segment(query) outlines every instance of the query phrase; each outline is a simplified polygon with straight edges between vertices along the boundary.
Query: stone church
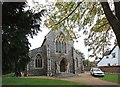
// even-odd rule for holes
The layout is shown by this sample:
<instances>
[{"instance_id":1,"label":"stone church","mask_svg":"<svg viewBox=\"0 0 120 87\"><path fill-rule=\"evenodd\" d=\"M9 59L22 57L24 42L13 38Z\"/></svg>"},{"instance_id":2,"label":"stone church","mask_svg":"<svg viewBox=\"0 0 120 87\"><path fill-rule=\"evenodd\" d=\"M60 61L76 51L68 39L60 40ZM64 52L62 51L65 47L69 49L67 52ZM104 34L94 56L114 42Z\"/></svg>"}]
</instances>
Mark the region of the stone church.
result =
<instances>
[{"instance_id":1,"label":"stone church","mask_svg":"<svg viewBox=\"0 0 120 87\"><path fill-rule=\"evenodd\" d=\"M60 30L52 31L51 31L46 35L42 44L41 47L34 49L29 52L29 57L30 55L31 60L27 66L27 75L39 75L54 76L58 73L70 73L77 74L83 72L83 62L79 51L75 50L73 46L74 42L73 40L66 40L66 33L62 31L64 30L62 29L58 29Z\"/></svg>"}]
</instances>

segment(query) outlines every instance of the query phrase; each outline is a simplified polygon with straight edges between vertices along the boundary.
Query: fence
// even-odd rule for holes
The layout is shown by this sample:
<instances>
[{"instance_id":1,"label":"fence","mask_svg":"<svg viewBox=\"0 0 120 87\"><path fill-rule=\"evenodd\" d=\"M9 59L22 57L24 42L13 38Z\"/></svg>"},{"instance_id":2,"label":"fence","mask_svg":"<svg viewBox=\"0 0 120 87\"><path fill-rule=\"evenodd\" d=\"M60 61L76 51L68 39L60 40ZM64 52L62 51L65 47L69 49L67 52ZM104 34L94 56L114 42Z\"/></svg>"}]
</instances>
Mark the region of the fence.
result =
<instances>
[{"instance_id":1,"label":"fence","mask_svg":"<svg viewBox=\"0 0 120 87\"><path fill-rule=\"evenodd\" d=\"M109 73L120 73L120 66L103 66L99 67L102 71ZM91 71L89 70L93 67L88 66L86 67L85 65L84 70L87 71Z\"/></svg>"}]
</instances>

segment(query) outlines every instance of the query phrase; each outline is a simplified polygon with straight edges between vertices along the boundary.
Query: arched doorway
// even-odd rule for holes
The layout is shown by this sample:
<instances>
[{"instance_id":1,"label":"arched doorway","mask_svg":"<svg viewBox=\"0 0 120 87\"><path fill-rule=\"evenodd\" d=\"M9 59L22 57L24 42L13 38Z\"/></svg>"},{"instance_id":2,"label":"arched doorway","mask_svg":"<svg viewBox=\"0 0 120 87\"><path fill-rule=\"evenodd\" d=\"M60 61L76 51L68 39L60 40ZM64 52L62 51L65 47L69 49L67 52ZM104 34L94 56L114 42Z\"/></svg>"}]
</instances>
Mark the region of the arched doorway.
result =
<instances>
[{"instance_id":1,"label":"arched doorway","mask_svg":"<svg viewBox=\"0 0 120 87\"><path fill-rule=\"evenodd\" d=\"M63 58L60 63L60 72L65 72L67 69L66 59L64 58Z\"/></svg>"}]
</instances>

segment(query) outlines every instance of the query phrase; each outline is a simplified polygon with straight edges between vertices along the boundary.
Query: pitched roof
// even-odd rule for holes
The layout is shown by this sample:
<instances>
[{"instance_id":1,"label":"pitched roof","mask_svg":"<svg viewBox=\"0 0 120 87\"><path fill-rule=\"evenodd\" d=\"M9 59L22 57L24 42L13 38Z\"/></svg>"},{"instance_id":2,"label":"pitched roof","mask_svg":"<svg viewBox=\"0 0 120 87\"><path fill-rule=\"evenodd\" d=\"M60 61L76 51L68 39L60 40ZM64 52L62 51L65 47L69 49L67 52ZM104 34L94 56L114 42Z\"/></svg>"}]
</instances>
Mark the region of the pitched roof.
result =
<instances>
[{"instance_id":1,"label":"pitched roof","mask_svg":"<svg viewBox=\"0 0 120 87\"><path fill-rule=\"evenodd\" d=\"M103 57L111 54L112 51L116 48L117 44L111 49L113 50L107 51L105 52L103 56ZM103 58L102 58L96 63L98 64Z\"/></svg>"},{"instance_id":2,"label":"pitched roof","mask_svg":"<svg viewBox=\"0 0 120 87\"><path fill-rule=\"evenodd\" d=\"M41 48L44 44L46 40L46 35L41 46Z\"/></svg>"}]
</instances>

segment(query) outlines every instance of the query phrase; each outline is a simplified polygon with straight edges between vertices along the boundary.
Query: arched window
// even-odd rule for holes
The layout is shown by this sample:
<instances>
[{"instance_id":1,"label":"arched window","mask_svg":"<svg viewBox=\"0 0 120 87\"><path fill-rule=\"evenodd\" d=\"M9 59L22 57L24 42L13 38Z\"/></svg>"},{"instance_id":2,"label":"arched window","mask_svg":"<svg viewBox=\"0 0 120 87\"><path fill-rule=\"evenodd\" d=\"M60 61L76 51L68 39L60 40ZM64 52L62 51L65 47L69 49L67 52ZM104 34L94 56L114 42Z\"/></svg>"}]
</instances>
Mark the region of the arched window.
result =
<instances>
[{"instance_id":1,"label":"arched window","mask_svg":"<svg viewBox=\"0 0 120 87\"><path fill-rule=\"evenodd\" d=\"M43 62L42 58L40 54L39 53L36 57L35 62L35 67L38 68L42 68L43 66Z\"/></svg>"},{"instance_id":2,"label":"arched window","mask_svg":"<svg viewBox=\"0 0 120 87\"><path fill-rule=\"evenodd\" d=\"M56 41L56 52L58 53L62 53L60 52L66 53L66 43L64 42Z\"/></svg>"},{"instance_id":3,"label":"arched window","mask_svg":"<svg viewBox=\"0 0 120 87\"><path fill-rule=\"evenodd\" d=\"M56 36L56 53L66 53L66 48L65 35L61 32L60 34Z\"/></svg>"}]
</instances>

